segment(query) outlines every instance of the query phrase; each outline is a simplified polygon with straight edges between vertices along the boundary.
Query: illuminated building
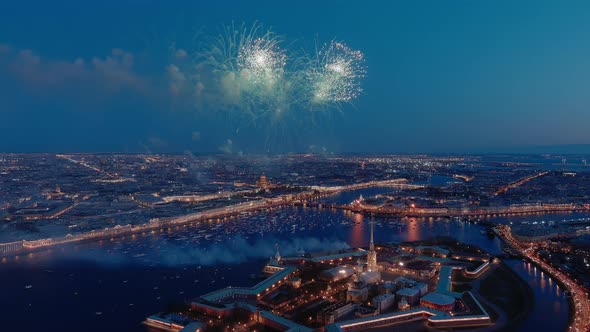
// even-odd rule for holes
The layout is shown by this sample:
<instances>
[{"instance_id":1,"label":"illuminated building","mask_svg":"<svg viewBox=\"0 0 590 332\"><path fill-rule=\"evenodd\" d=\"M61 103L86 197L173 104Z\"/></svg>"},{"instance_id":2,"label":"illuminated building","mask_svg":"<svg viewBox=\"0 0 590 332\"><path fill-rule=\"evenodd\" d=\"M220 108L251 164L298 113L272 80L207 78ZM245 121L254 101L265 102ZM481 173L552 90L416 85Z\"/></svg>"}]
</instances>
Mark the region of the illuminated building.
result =
<instances>
[{"instance_id":1,"label":"illuminated building","mask_svg":"<svg viewBox=\"0 0 590 332\"><path fill-rule=\"evenodd\" d=\"M264 273L271 274L278 272L284 269L284 267L281 261L281 257L279 251L278 245L276 245L276 251L275 255L270 257L269 261L265 266L263 270Z\"/></svg>"},{"instance_id":2,"label":"illuminated building","mask_svg":"<svg viewBox=\"0 0 590 332\"><path fill-rule=\"evenodd\" d=\"M361 276L362 272L362 268L360 261L353 276L352 280L349 284L347 292L347 298L346 296L347 301L359 302L363 302L367 300L368 296L368 288L367 283L363 280Z\"/></svg>"},{"instance_id":3,"label":"illuminated building","mask_svg":"<svg viewBox=\"0 0 590 332\"><path fill-rule=\"evenodd\" d=\"M348 314L356 309L357 305L352 302L338 302L329 306L318 312L317 316L317 320L322 322L324 324L329 324Z\"/></svg>"},{"instance_id":4,"label":"illuminated building","mask_svg":"<svg viewBox=\"0 0 590 332\"><path fill-rule=\"evenodd\" d=\"M398 310L402 311L410 309L410 306L405 298L402 298L398 303Z\"/></svg>"},{"instance_id":5,"label":"illuminated building","mask_svg":"<svg viewBox=\"0 0 590 332\"><path fill-rule=\"evenodd\" d=\"M350 266L339 266L320 272L320 279L330 282L336 282L347 278L351 276L355 273L355 269Z\"/></svg>"},{"instance_id":6,"label":"illuminated building","mask_svg":"<svg viewBox=\"0 0 590 332\"><path fill-rule=\"evenodd\" d=\"M418 304L420 297L420 290L415 288L403 288L396 292L398 299L405 299L410 305L414 305Z\"/></svg>"},{"instance_id":7,"label":"illuminated building","mask_svg":"<svg viewBox=\"0 0 590 332\"><path fill-rule=\"evenodd\" d=\"M449 312L454 309L455 301L454 297L434 292L430 292L420 299L420 305L429 308L445 312Z\"/></svg>"},{"instance_id":8,"label":"illuminated building","mask_svg":"<svg viewBox=\"0 0 590 332\"><path fill-rule=\"evenodd\" d=\"M379 313L382 313L393 305L395 301L395 295L385 293L387 294L382 294L377 296L372 299L372 305L376 308L378 309Z\"/></svg>"},{"instance_id":9,"label":"illuminated building","mask_svg":"<svg viewBox=\"0 0 590 332\"><path fill-rule=\"evenodd\" d=\"M265 175L261 175L260 180L255 184L259 187L263 189L267 189L269 188L271 184L270 182Z\"/></svg>"}]
</instances>

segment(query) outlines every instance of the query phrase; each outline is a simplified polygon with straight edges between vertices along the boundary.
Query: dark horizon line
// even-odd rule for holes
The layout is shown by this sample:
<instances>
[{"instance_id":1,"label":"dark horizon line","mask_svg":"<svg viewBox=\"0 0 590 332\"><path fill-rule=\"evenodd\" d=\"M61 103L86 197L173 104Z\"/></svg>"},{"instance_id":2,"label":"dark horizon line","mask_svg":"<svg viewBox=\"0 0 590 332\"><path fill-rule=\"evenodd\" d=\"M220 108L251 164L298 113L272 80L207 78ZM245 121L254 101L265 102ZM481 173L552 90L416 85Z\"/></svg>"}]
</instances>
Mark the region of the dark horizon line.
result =
<instances>
[{"instance_id":1,"label":"dark horizon line","mask_svg":"<svg viewBox=\"0 0 590 332\"><path fill-rule=\"evenodd\" d=\"M234 153L229 153L218 151L192 151L188 150L180 151L154 151L150 152L144 151L44 151L16 152L0 151L0 155L53 155L62 154L85 155L180 155L189 153L195 155L204 155L229 156L244 155L248 156L265 155L332 155L336 156L351 155L376 156L391 155L409 155L413 156L426 155L430 155L434 156L441 155L471 155L473 156L482 155L579 155L590 154L590 144L582 144L578 145L566 145L569 147L584 147L588 149L584 151L559 151L553 150L561 146L534 147L524 148L490 149L487 151L474 149L467 151L432 151L428 152L422 151L415 152L387 151L374 151L370 152L362 151L354 151L332 152L321 153L305 151L264 152L258 151ZM551 149L551 151L541 151L537 149Z\"/></svg>"}]
</instances>

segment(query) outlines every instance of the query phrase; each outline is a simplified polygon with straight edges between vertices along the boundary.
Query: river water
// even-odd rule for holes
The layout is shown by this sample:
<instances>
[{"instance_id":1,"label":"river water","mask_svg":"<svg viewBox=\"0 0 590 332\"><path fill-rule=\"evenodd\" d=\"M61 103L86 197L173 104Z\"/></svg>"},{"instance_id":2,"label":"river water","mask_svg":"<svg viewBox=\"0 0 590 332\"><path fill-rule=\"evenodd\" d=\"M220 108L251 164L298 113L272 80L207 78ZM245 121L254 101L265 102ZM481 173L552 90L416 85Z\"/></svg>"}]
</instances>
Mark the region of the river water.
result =
<instances>
[{"instance_id":1,"label":"river water","mask_svg":"<svg viewBox=\"0 0 590 332\"><path fill-rule=\"evenodd\" d=\"M173 305L225 286L246 286L256 283L248 276L258 274L277 244L283 256L326 250L334 250L367 245L369 238L369 219L359 214L348 213L339 210L293 207L223 221L190 225L179 229L138 235L54 249L50 251L3 259L0 264L0 305L3 331L33 331L42 330L78 331L147 331L140 323L148 315L169 309ZM477 245L491 253L500 253L500 240L487 238L480 225L434 218L414 219L385 219L375 218L375 242L410 241L425 239L438 235L454 236L459 241ZM521 331L540 330L563 331L567 325L568 307L564 295L547 276L519 260L508 260L509 266L532 286L535 294L535 307L520 327ZM343 194L327 199L337 203L347 203L361 195L368 196L383 192L384 188L373 188ZM519 222L522 218L499 218L497 222ZM572 215L551 215L555 220L572 219ZM534 216L523 219L540 218L544 216Z\"/></svg>"}]
</instances>

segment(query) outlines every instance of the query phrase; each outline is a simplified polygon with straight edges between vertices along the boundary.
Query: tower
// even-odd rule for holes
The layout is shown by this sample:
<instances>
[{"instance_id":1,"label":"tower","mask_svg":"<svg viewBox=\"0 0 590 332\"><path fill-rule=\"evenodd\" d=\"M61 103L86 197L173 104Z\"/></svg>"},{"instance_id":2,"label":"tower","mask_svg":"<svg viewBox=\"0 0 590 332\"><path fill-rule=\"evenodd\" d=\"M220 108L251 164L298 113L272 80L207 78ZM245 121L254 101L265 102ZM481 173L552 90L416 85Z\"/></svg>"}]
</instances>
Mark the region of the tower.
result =
<instances>
[{"instance_id":1,"label":"tower","mask_svg":"<svg viewBox=\"0 0 590 332\"><path fill-rule=\"evenodd\" d=\"M278 242L276 245L275 243L276 251L275 255L270 257L269 261L265 266L263 270L264 273L271 274L280 271L284 269L284 266L281 261L282 257L280 256Z\"/></svg>"},{"instance_id":2,"label":"tower","mask_svg":"<svg viewBox=\"0 0 590 332\"><path fill-rule=\"evenodd\" d=\"M357 266L354 269L354 273L352 278L352 282L360 282L363 270L363 268L360 258L357 262Z\"/></svg>"},{"instance_id":3,"label":"tower","mask_svg":"<svg viewBox=\"0 0 590 332\"><path fill-rule=\"evenodd\" d=\"M367 255L367 269L370 271L378 271L377 260L377 256L374 245L374 222L372 219L370 222L370 240L369 251Z\"/></svg>"},{"instance_id":4,"label":"tower","mask_svg":"<svg viewBox=\"0 0 590 332\"><path fill-rule=\"evenodd\" d=\"M367 300L368 296L368 288L366 283L362 277L363 272L362 271L363 269L361 261L359 260L352 279L348 284L348 288L346 296L347 301L359 302L363 302Z\"/></svg>"},{"instance_id":5,"label":"tower","mask_svg":"<svg viewBox=\"0 0 590 332\"><path fill-rule=\"evenodd\" d=\"M259 181L257 181L257 186L262 189L268 189L270 185L270 182L264 174L262 176L261 174Z\"/></svg>"}]
</instances>

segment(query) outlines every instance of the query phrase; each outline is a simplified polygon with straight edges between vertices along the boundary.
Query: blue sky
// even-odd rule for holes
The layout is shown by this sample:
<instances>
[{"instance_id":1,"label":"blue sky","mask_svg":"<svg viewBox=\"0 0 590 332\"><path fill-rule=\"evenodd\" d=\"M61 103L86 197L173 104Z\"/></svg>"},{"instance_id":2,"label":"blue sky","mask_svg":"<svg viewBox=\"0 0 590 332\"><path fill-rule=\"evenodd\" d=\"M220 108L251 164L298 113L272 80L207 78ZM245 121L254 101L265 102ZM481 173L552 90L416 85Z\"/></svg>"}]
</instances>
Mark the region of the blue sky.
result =
<instances>
[{"instance_id":1,"label":"blue sky","mask_svg":"<svg viewBox=\"0 0 590 332\"><path fill-rule=\"evenodd\" d=\"M0 2L0 151L14 152L153 151L231 152L290 151L365 152L461 152L510 150L523 146L590 143L590 4L586 1L372 1L308 1L288 2L266 1L24 1ZM230 114L216 112L216 104L179 100L169 92L166 73L168 47L172 44L190 51L197 31L205 31L200 36L216 34L222 24L233 21L251 23L258 20L293 43L309 45L318 40L338 39L364 52L368 71L363 83L364 94L351 105L313 120L303 109L298 121L286 120L277 127L262 121L255 124L236 119Z\"/></svg>"}]
</instances>

